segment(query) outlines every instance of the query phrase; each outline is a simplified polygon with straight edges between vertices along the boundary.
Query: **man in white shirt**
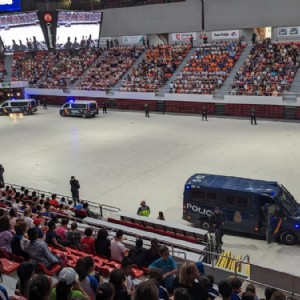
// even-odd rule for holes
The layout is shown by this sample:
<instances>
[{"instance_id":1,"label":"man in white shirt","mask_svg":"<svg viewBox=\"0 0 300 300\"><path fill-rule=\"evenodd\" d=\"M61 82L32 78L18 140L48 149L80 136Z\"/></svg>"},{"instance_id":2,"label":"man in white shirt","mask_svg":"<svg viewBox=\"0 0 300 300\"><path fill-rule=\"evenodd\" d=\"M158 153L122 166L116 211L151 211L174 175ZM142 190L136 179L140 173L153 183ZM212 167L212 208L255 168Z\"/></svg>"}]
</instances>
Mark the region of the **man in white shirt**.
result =
<instances>
[{"instance_id":1,"label":"man in white shirt","mask_svg":"<svg viewBox=\"0 0 300 300\"><path fill-rule=\"evenodd\" d=\"M123 261L122 260L128 250L124 245L122 242L123 238L123 232L122 230L118 230L116 233L116 236L111 241L111 259L119 261Z\"/></svg>"}]
</instances>

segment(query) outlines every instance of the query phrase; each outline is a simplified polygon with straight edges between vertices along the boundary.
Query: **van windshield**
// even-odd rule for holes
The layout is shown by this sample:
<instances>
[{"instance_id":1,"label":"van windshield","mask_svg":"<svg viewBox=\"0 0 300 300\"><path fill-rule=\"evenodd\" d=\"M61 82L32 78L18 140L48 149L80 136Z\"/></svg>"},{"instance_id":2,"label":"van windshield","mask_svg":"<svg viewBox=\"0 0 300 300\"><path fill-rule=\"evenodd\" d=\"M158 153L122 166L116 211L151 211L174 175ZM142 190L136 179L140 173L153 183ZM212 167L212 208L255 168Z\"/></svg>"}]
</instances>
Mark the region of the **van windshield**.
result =
<instances>
[{"instance_id":1,"label":"van windshield","mask_svg":"<svg viewBox=\"0 0 300 300\"><path fill-rule=\"evenodd\" d=\"M282 184L281 186L281 193L276 197L278 198L280 203L282 203L282 204L286 211L290 213L296 208L297 204L297 203L294 198Z\"/></svg>"}]
</instances>

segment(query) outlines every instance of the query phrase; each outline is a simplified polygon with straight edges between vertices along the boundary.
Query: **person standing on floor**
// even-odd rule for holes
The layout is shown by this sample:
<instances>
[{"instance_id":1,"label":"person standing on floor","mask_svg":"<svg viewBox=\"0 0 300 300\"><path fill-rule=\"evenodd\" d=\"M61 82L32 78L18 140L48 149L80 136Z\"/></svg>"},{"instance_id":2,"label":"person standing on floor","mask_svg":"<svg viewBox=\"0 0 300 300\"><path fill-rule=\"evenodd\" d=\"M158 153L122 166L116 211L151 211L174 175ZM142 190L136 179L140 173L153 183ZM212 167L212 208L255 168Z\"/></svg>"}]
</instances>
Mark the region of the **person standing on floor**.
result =
<instances>
[{"instance_id":1,"label":"person standing on floor","mask_svg":"<svg viewBox=\"0 0 300 300\"><path fill-rule=\"evenodd\" d=\"M103 104L103 114L107 114L107 105L106 100Z\"/></svg>"},{"instance_id":2,"label":"person standing on floor","mask_svg":"<svg viewBox=\"0 0 300 300\"><path fill-rule=\"evenodd\" d=\"M145 106L145 117L150 117L149 111L150 112L149 106L147 103Z\"/></svg>"},{"instance_id":3,"label":"person standing on floor","mask_svg":"<svg viewBox=\"0 0 300 300\"><path fill-rule=\"evenodd\" d=\"M251 117L251 125L257 125L256 116L256 112L255 108L252 108L250 113Z\"/></svg>"},{"instance_id":4,"label":"person standing on floor","mask_svg":"<svg viewBox=\"0 0 300 300\"><path fill-rule=\"evenodd\" d=\"M202 111L202 121L204 121L204 118L206 122L207 120L207 110L206 106L203 106Z\"/></svg>"},{"instance_id":5,"label":"person standing on floor","mask_svg":"<svg viewBox=\"0 0 300 300\"><path fill-rule=\"evenodd\" d=\"M47 109L47 103L45 98L43 98L43 109Z\"/></svg>"},{"instance_id":6,"label":"person standing on floor","mask_svg":"<svg viewBox=\"0 0 300 300\"><path fill-rule=\"evenodd\" d=\"M3 174L5 171L4 166L3 168L2 164L0 164L0 188L4 188L5 186Z\"/></svg>"},{"instance_id":7,"label":"person standing on floor","mask_svg":"<svg viewBox=\"0 0 300 300\"><path fill-rule=\"evenodd\" d=\"M79 201L79 192L80 186L79 181L74 177L76 176L71 176L71 180L70 181L72 197L74 201L74 206L75 206L77 201Z\"/></svg>"},{"instance_id":8,"label":"person standing on floor","mask_svg":"<svg viewBox=\"0 0 300 300\"><path fill-rule=\"evenodd\" d=\"M150 210L149 206L146 205L146 201L142 200L144 201L141 201L140 206L138 209L137 214L138 215L147 217L149 216L151 211Z\"/></svg>"}]
</instances>

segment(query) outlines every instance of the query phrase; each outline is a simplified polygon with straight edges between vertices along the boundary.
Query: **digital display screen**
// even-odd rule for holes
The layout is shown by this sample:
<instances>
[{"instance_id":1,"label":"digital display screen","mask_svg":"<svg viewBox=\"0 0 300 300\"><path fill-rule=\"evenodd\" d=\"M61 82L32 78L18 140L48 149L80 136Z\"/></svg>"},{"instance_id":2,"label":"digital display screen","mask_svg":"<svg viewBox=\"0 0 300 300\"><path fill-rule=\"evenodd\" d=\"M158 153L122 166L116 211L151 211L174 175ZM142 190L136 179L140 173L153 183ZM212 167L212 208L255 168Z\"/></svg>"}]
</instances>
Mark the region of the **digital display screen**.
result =
<instances>
[{"instance_id":1,"label":"digital display screen","mask_svg":"<svg viewBox=\"0 0 300 300\"><path fill-rule=\"evenodd\" d=\"M29 13L24 13L4 15L0 15L0 36L5 48L5 52L25 51L42 50L47 50L47 46L44 39L44 36L41 29L37 14L36 12L31 12Z\"/></svg>"},{"instance_id":2,"label":"digital display screen","mask_svg":"<svg viewBox=\"0 0 300 300\"><path fill-rule=\"evenodd\" d=\"M17 11L21 10L21 0L0 0L0 11Z\"/></svg>"},{"instance_id":3,"label":"digital display screen","mask_svg":"<svg viewBox=\"0 0 300 300\"><path fill-rule=\"evenodd\" d=\"M99 33L102 20L102 12L86 12L64 11L58 11L58 21L56 39L56 49L68 49L89 48L93 48L98 46Z\"/></svg>"}]
</instances>

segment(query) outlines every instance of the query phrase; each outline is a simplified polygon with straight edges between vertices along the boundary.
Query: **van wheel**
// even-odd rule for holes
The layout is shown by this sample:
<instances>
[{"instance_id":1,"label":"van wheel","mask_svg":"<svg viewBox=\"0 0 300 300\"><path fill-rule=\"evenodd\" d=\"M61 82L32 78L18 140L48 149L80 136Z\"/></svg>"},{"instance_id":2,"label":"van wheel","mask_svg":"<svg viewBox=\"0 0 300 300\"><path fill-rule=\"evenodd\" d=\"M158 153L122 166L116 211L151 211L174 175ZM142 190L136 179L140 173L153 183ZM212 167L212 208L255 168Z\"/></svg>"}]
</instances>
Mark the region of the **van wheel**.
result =
<instances>
[{"instance_id":1,"label":"van wheel","mask_svg":"<svg viewBox=\"0 0 300 300\"><path fill-rule=\"evenodd\" d=\"M84 112L82 115L83 118L87 118L87 116Z\"/></svg>"},{"instance_id":2,"label":"van wheel","mask_svg":"<svg viewBox=\"0 0 300 300\"><path fill-rule=\"evenodd\" d=\"M27 115L28 113L27 109L26 111L25 109L23 112L23 115Z\"/></svg>"},{"instance_id":3,"label":"van wheel","mask_svg":"<svg viewBox=\"0 0 300 300\"><path fill-rule=\"evenodd\" d=\"M285 231L281 233L280 238L281 243L285 244L286 245L294 245L297 241L297 237L293 232L289 231Z\"/></svg>"},{"instance_id":4,"label":"van wheel","mask_svg":"<svg viewBox=\"0 0 300 300\"><path fill-rule=\"evenodd\" d=\"M210 230L212 226L210 221L207 219L201 219L199 222L199 227L202 229L206 230Z\"/></svg>"}]
</instances>

